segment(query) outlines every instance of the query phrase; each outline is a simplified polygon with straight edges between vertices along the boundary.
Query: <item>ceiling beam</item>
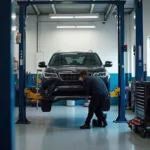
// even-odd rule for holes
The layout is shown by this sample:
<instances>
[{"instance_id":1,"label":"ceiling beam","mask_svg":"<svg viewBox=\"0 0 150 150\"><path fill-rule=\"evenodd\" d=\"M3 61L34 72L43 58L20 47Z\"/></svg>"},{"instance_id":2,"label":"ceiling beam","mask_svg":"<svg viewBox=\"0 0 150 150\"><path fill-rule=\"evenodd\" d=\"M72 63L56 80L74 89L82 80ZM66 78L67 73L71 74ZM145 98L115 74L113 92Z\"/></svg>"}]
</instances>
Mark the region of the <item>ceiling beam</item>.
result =
<instances>
[{"instance_id":1,"label":"ceiling beam","mask_svg":"<svg viewBox=\"0 0 150 150\"><path fill-rule=\"evenodd\" d=\"M92 14L95 6L95 4L91 4L90 13L91 14ZM96 0L91 0L94 1Z\"/></svg>"},{"instance_id":2,"label":"ceiling beam","mask_svg":"<svg viewBox=\"0 0 150 150\"><path fill-rule=\"evenodd\" d=\"M113 13L116 7L115 5L111 4L110 4L106 11L104 15L104 19L106 22ZM113 0L111 1L115 1L117 0Z\"/></svg>"},{"instance_id":3,"label":"ceiling beam","mask_svg":"<svg viewBox=\"0 0 150 150\"><path fill-rule=\"evenodd\" d=\"M100 1L100 0L95 1L83 0L78 1L80 0L69 1L71 0L67 1L69 0L62 1L56 0L58 1L47 1L49 0L45 1L46 0L40 1L35 1L31 2L27 1L29 2L23 1L18 0L18 2L17 0L18 5L24 5L29 6L27 5L32 5L37 4L35 5L46 4L109 4L107 3L112 4L118 5L121 4L125 4L126 1L125 0L121 1L116 0L118 1L114 1L108 0L109 1L103 0Z\"/></svg>"},{"instance_id":4,"label":"ceiling beam","mask_svg":"<svg viewBox=\"0 0 150 150\"><path fill-rule=\"evenodd\" d=\"M36 5L32 5L33 8L37 15L40 15L40 12L37 6ZM33 2L33 0L28 0L31 2Z\"/></svg>"},{"instance_id":5,"label":"ceiling beam","mask_svg":"<svg viewBox=\"0 0 150 150\"><path fill-rule=\"evenodd\" d=\"M57 14L56 9L54 4L52 4L53 13L56 14Z\"/></svg>"},{"instance_id":6,"label":"ceiling beam","mask_svg":"<svg viewBox=\"0 0 150 150\"><path fill-rule=\"evenodd\" d=\"M91 7L90 12L92 15L95 5L96 4L92 4Z\"/></svg>"},{"instance_id":7,"label":"ceiling beam","mask_svg":"<svg viewBox=\"0 0 150 150\"><path fill-rule=\"evenodd\" d=\"M56 9L55 4L51 4L52 8L54 14L58 14L57 13ZM52 1L54 0L49 0Z\"/></svg>"}]
</instances>

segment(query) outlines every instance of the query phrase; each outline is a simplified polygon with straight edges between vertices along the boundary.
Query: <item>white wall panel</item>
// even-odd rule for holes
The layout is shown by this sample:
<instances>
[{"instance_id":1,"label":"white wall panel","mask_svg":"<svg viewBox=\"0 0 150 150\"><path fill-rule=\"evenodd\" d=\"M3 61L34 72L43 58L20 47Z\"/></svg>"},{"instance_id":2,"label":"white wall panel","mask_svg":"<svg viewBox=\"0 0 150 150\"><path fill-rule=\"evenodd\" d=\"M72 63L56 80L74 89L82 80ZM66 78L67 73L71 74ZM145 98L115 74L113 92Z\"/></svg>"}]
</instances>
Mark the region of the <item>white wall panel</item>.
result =
<instances>
[{"instance_id":1,"label":"white wall panel","mask_svg":"<svg viewBox=\"0 0 150 150\"><path fill-rule=\"evenodd\" d=\"M102 24L102 22L67 22L69 23L63 22L50 22L49 17L47 16L42 16L38 19L42 21L40 22L39 23L39 35L38 39L39 45L38 43L39 54L40 52L44 53L44 58L47 64L54 51L55 52L59 51L57 50L68 51L87 51L92 50L98 53L102 59L103 63L108 60L112 61L113 63L113 67L107 70L111 73L117 73L118 71L118 45L117 28L117 20L114 16L110 18L108 22L106 24ZM36 67L37 61L36 63L37 45L37 39L36 16L29 16L27 20L27 44L26 48L27 52L26 51L27 57L27 71L30 71L32 73L36 73ZM131 65L130 61L131 57L132 46L134 43L134 26L131 20L131 16L127 16L129 17L125 17L125 42L128 46L128 52L126 55L125 66L127 66L126 68L126 72L129 73L131 72ZM97 29L57 29L56 26L59 25L95 25ZM15 45L15 55L18 59L18 45ZM128 64L127 60L129 60Z\"/></svg>"},{"instance_id":2,"label":"white wall panel","mask_svg":"<svg viewBox=\"0 0 150 150\"><path fill-rule=\"evenodd\" d=\"M47 63L54 52L57 52L58 50L67 51L87 51L92 50L98 53L104 63L107 59L113 62L113 66L112 68L108 68L108 71L112 73L117 73L118 71L118 55L117 36L117 21L115 17L112 17L105 25L100 22L93 23L91 22L86 23L84 22L68 23L62 22L56 23L58 22L40 22L39 25L39 50L40 52L44 52L44 56ZM95 25L97 29L57 29L56 26L59 25Z\"/></svg>"}]
</instances>

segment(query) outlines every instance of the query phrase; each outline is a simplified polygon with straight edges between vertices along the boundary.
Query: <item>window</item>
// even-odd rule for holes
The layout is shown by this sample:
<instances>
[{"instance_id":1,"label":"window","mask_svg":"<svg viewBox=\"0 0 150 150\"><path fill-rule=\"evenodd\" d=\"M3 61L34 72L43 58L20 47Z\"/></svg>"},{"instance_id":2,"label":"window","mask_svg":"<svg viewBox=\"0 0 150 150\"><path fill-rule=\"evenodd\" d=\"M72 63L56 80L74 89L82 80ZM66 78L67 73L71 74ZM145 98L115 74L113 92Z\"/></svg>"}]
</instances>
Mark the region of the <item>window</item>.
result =
<instances>
[{"instance_id":1,"label":"window","mask_svg":"<svg viewBox=\"0 0 150 150\"><path fill-rule=\"evenodd\" d=\"M101 67L102 63L98 56L96 55L98 54L92 53L63 53L61 54L54 54L52 57L52 58L49 63L50 66L67 65L76 66L91 66L100 65Z\"/></svg>"},{"instance_id":2,"label":"window","mask_svg":"<svg viewBox=\"0 0 150 150\"><path fill-rule=\"evenodd\" d=\"M150 58L149 60L150 52L150 35L147 39L147 75L150 76Z\"/></svg>"},{"instance_id":3,"label":"window","mask_svg":"<svg viewBox=\"0 0 150 150\"><path fill-rule=\"evenodd\" d=\"M135 77L135 51L134 53L135 46L132 46L131 49L132 49L131 54L132 57L131 60L132 58L131 63L132 63L131 66L132 77Z\"/></svg>"}]
</instances>

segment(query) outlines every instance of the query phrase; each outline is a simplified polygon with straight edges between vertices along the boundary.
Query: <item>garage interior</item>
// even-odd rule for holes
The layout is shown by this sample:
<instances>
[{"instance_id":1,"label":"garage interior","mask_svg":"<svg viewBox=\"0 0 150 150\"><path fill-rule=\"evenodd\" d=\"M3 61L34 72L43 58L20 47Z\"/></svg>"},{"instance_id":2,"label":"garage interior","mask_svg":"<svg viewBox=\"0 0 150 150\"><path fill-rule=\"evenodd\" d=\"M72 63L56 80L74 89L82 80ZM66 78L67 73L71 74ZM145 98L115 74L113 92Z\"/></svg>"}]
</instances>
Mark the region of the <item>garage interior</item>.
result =
<instances>
[{"instance_id":1,"label":"garage interior","mask_svg":"<svg viewBox=\"0 0 150 150\"><path fill-rule=\"evenodd\" d=\"M125 149L140 150L149 150L150 145L149 141L150 133L150 101L150 64L149 60L150 50L150 32L149 28L150 24L149 17L150 0L112 0L70 1L60 1L26 0L14 1L12 0L7 2L3 2L3 7L0 11L2 15L2 22L0 26L3 30L1 36L1 40L4 57L0 60L4 65L2 69L4 73L0 74L2 81L1 99L0 114L2 121L0 131L3 136L1 143L2 150L42 150L77 149L88 150L92 148L96 150L100 149L127 150ZM83 124L88 112L88 103L83 99L78 100L70 99L58 101L52 104L52 111L43 113L41 109L42 97L39 93L41 86L42 75L45 69L39 67L39 62L44 62L47 66L54 53L64 53L62 52L71 53L85 52L98 54L103 64L108 61L112 62L112 67L105 68L109 74L110 84L109 93L110 91L110 110L106 112L108 125L106 128L92 128L88 130L82 130L78 127Z\"/></svg>"}]
</instances>

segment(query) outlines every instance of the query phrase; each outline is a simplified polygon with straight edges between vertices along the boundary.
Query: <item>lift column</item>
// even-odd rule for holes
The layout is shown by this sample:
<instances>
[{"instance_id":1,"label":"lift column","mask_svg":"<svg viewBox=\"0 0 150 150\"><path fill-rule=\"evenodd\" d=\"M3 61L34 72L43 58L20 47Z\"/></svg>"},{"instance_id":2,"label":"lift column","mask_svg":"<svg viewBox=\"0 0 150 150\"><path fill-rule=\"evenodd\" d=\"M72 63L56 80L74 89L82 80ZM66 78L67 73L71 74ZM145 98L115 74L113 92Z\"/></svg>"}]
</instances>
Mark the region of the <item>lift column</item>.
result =
<instances>
[{"instance_id":1,"label":"lift column","mask_svg":"<svg viewBox=\"0 0 150 150\"><path fill-rule=\"evenodd\" d=\"M135 77L136 81L139 81L143 79L144 80L146 80L146 74L144 74L144 67L143 62L144 64L143 57L143 0L135 0L135 13L136 19L135 17L136 31L136 60L135 65L136 63L135 72Z\"/></svg>"},{"instance_id":2,"label":"lift column","mask_svg":"<svg viewBox=\"0 0 150 150\"><path fill-rule=\"evenodd\" d=\"M1 118L0 127L0 132L1 136L0 141L0 150L14 150L15 137L15 133L14 118L15 120L14 114L15 110L14 109L14 85L15 87L13 72L13 59L14 35L12 29L13 24L12 13L14 13L13 8L14 4L14 0L6 0L1 3L0 15L1 19L0 28L0 40L2 53L0 61L0 67L1 71L0 76L1 82L0 97L1 95L0 102L0 120Z\"/></svg>"},{"instance_id":3,"label":"lift column","mask_svg":"<svg viewBox=\"0 0 150 150\"><path fill-rule=\"evenodd\" d=\"M25 82L26 65L26 7L27 9L26 5L20 5L19 12L19 32L21 35L21 43L19 45L19 117L17 123L18 124L27 124L31 123L26 119L26 104L24 90L26 85Z\"/></svg>"},{"instance_id":4,"label":"lift column","mask_svg":"<svg viewBox=\"0 0 150 150\"><path fill-rule=\"evenodd\" d=\"M118 98L119 103L118 112L118 117L115 122L119 122L118 123L122 122L126 122L125 113L125 76L124 59L124 4L118 4L118 62L119 66L118 73L119 74L118 77L118 82L120 89L120 96Z\"/></svg>"}]
</instances>

